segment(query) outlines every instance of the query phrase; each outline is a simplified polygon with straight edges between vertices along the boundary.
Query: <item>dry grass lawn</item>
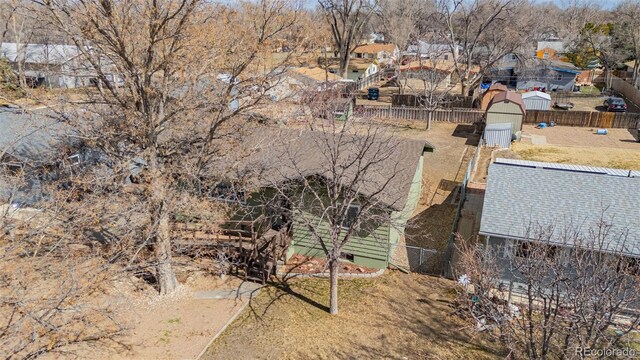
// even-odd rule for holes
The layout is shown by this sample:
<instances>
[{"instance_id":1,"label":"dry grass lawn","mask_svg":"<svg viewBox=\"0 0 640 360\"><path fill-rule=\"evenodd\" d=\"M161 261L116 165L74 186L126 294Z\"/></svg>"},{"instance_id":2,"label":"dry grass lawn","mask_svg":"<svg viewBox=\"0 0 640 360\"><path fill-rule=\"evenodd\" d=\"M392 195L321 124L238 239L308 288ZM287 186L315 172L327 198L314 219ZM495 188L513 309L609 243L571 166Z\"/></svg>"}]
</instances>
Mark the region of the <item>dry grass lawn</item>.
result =
<instances>
[{"instance_id":1,"label":"dry grass lawn","mask_svg":"<svg viewBox=\"0 0 640 360\"><path fill-rule=\"evenodd\" d=\"M335 316L329 315L323 307L328 301L328 279L306 279L292 282L289 291L271 286L265 289L242 314L208 350L203 359L310 359L346 358L361 359L381 358L390 359L501 359L495 345L479 334L471 332L458 318L451 315L452 309L450 303L453 296L450 281L414 274L410 275L393 272L374 279L346 280L340 282L340 313Z\"/></svg>"},{"instance_id":2,"label":"dry grass lawn","mask_svg":"<svg viewBox=\"0 0 640 360\"><path fill-rule=\"evenodd\" d=\"M539 146L523 143L515 143L512 147L512 151L524 159L528 160L561 163L566 163L634 170L640 170L640 145L638 150L629 149L611 148L577 147L565 147L549 145L543 145Z\"/></svg>"}]
</instances>

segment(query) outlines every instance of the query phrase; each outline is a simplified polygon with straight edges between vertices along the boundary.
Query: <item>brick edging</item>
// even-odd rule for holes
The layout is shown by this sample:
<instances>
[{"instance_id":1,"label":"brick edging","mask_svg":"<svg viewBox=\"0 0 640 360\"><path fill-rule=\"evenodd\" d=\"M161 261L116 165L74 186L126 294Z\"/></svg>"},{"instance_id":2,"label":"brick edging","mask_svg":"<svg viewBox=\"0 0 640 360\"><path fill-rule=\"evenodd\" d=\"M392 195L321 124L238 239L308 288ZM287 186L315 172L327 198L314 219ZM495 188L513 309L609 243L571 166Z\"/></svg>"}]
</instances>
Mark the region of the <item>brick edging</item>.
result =
<instances>
[{"instance_id":1,"label":"brick edging","mask_svg":"<svg viewBox=\"0 0 640 360\"><path fill-rule=\"evenodd\" d=\"M303 273L285 272L277 271L276 275L279 276L291 277L308 278L325 278L329 277L329 272L325 271L326 272L311 274L307 273ZM338 278L372 278L380 276L384 274L385 269L381 269L373 273L339 273Z\"/></svg>"}]
</instances>

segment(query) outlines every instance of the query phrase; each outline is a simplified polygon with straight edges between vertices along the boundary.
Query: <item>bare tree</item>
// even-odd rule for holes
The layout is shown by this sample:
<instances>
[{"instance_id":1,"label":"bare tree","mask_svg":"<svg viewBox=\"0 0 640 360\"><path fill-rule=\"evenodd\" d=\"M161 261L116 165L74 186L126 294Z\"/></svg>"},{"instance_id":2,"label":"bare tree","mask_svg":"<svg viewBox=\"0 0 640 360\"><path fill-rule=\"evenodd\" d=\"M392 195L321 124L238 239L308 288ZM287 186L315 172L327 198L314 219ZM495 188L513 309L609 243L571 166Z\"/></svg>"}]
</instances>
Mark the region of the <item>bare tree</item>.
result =
<instances>
[{"instance_id":1,"label":"bare tree","mask_svg":"<svg viewBox=\"0 0 640 360\"><path fill-rule=\"evenodd\" d=\"M635 61L632 71L632 80L633 84L636 88L640 87L640 78L639 74L640 66L640 43L640 2L630 0L622 3L617 7L615 11L618 27L619 36L624 39L623 47L627 48L628 53Z\"/></svg>"},{"instance_id":2,"label":"bare tree","mask_svg":"<svg viewBox=\"0 0 640 360\"><path fill-rule=\"evenodd\" d=\"M317 0L327 22L331 28L335 55L339 61L339 66L340 74L346 78L351 53L359 44L362 38L365 27L370 18L374 13L378 5L377 0Z\"/></svg>"},{"instance_id":3,"label":"bare tree","mask_svg":"<svg viewBox=\"0 0 640 360\"><path fill-rule=\"evenodd\" d=\"M314 250L314 256L326 256L330 277L330 314L338 314L338 278L343 250L359 238L373 238L383 250L388 242L387 234L379 235L376 229L387 226L395 226L399 221L393 211L404 208L403 197L397 193L398 189L412 183L415 170L409 171L402 167L403 159L417 159L425 143L415 142L414 155L405 148L414 142L404 140L405 145L368 121L352 118L345 122L334 118L335 102L345 103L330 97L323 105L317 100L312 108L324 117L310 122L308 131L290 130L273 137L277 143L270 147L270 160L278 159L279 168L268 171L269 187L275 189L276 197L281 201L270 201L276 204L282 204L282 209L294 223L295 232L309 233L307 241Z\"/></svg>"},{"instance_id":4,"label":"bare tree","mask_svg":"<svg viewBox=\"0 0 640 360\"><path fill-rule=\"evenodd\" d=\"M459 294L460 303L478 325L478 329L492 331L512 355L522 354L529 359L552 358L589 358L585 349L612 349L623 344L628 334L640 324L638 312L638 276L640 269L637 259L629 258L625 231L617 231L603 215L601 222L585 232L572 227L562 228L551 225L531 225L526 241L511 243L507 241L504 246L461 245L459 273L464 287Z\"/></svg>"},{"instance_id":5,"label":"bare tree","mask_svg":"<svg viewBox=\"0 0 640 360\"><path fill-rule=\"evenodd\" d=\"M483 71L494 65L506 55L519 49L524 43L528 41L530 32L523 31L530 22L530 18L517 16L519 3L513 0L457 0L453 1L444 0L436 2L436 11L433 15L433 20L436 24L435 33L436 38L449 46L452 54L455 67L455 72L461 84L461 92L464 96L481 80Z\"/></svg>"},{"instance_id":6,"label":"bare tree","mask_svg":"<svg viewBox=\"0 0 640 360\"><path fill-rule=\"evenodd\" d=\"M587 23L581 31L579 39L575 46L576 52L581 53L592 58L597 58L604 68L605 80L605 85L607 89L611 88L612 82L612 71L619 62L624 59L624 52L618 42L617 26L612 22L604 22L600 23Z\"/></svg>"},{"instance_id":7,"label":"bare tree","mask_svg":"<svg viewBox=\"0 0 640 360\"><path fill-rule=\"evenodd\" d=\"M237 7L213 4L200 0L177 0L158 2L136 1L54 1L44 0L44 4L57 25L81 51L83 60L98 85L96 89L89 89L79 101L66 101L62 121L72 125L85 147L96 150L100 154L92 166L81 174L83 187L91 189L90 196L83 196L81 200L99 216L97 222L108 228L117 238L123 248L131 249L129 263L133 264L149 246L153 249L156 277L162 294L173 292L178 284L172 264L172 244L171 219L181 208L192 204L187 197L214 187L213 183L203 184L204 179L214 179L220 174L205 174L207 164L215 161L229 149L230 144L246 122L240 115L264 102L268 91L296 51L290 51L281 62L265 64L280 37L296 32L298 9L285 1L262 1L258 3L244 3ZM134 191L125 190L122 178L134 183ZM243 28L242 32L228 32L230 24ZM111 205L98 200L98 196L110 196Z\"/></svg>"}]
</instances>

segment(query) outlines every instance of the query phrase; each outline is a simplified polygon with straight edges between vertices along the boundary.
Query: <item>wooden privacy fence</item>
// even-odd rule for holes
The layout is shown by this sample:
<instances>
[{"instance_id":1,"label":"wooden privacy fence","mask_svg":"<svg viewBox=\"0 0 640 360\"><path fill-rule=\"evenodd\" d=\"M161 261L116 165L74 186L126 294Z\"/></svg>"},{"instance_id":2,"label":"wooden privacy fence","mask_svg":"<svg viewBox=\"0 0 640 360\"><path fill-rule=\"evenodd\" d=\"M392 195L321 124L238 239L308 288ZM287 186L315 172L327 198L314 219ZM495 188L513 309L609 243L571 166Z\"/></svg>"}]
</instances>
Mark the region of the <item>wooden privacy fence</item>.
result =
<instances>
[{"instance_id":1,"label":"wooden privacy fence","mask_svg":"<svg viewBox=\"0 0 640 360\"><path fill-rule=\"evenodd\" d=\"M556 125L582 127L613 128L618 128L635 129L639 127L640 123L640 114L630 113L597 112L581 111L556 111L534 110L527 111L524 123L533 124L554 122Z\"/></svg>"},{"instance_id":2,"label":"wooden privacy fence","mask_svg":"<svg viewBox=\"0 0 640 360\"><path fill-rule=\"evenodd\" d=\"M427 121L429 118L429 110L423 108L413 107L402 107L367 105L357 107L356 111L358 115L375 118L387 118L409 120L418 120ZM484 112L471 109L451 109L449 110L435 110L431 111L431 121L441 122L464 123L470 124L479 121L483 118Z\"/></svg>"}]
</instances>

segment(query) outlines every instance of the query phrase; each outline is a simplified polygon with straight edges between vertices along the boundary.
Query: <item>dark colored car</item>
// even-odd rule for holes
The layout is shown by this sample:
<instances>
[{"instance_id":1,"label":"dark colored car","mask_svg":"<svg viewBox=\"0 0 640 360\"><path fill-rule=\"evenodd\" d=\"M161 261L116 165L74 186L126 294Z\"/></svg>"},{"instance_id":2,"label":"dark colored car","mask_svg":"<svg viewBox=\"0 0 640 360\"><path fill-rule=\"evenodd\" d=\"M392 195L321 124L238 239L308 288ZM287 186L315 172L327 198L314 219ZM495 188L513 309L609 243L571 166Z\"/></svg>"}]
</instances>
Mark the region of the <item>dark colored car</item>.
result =
<instances>
[{"instance_id":1,"label":"dark colored car","mask_svg":"<svg viewBox=\"0 0 640 360\"><path fill-rule=\"evenodd\" d=\"M605 107L607 111L614 112L626 112L627 110L627 105L623 98L616 97L608 97L604 102L604 107Z\"/></svg>"}]
</instances>

